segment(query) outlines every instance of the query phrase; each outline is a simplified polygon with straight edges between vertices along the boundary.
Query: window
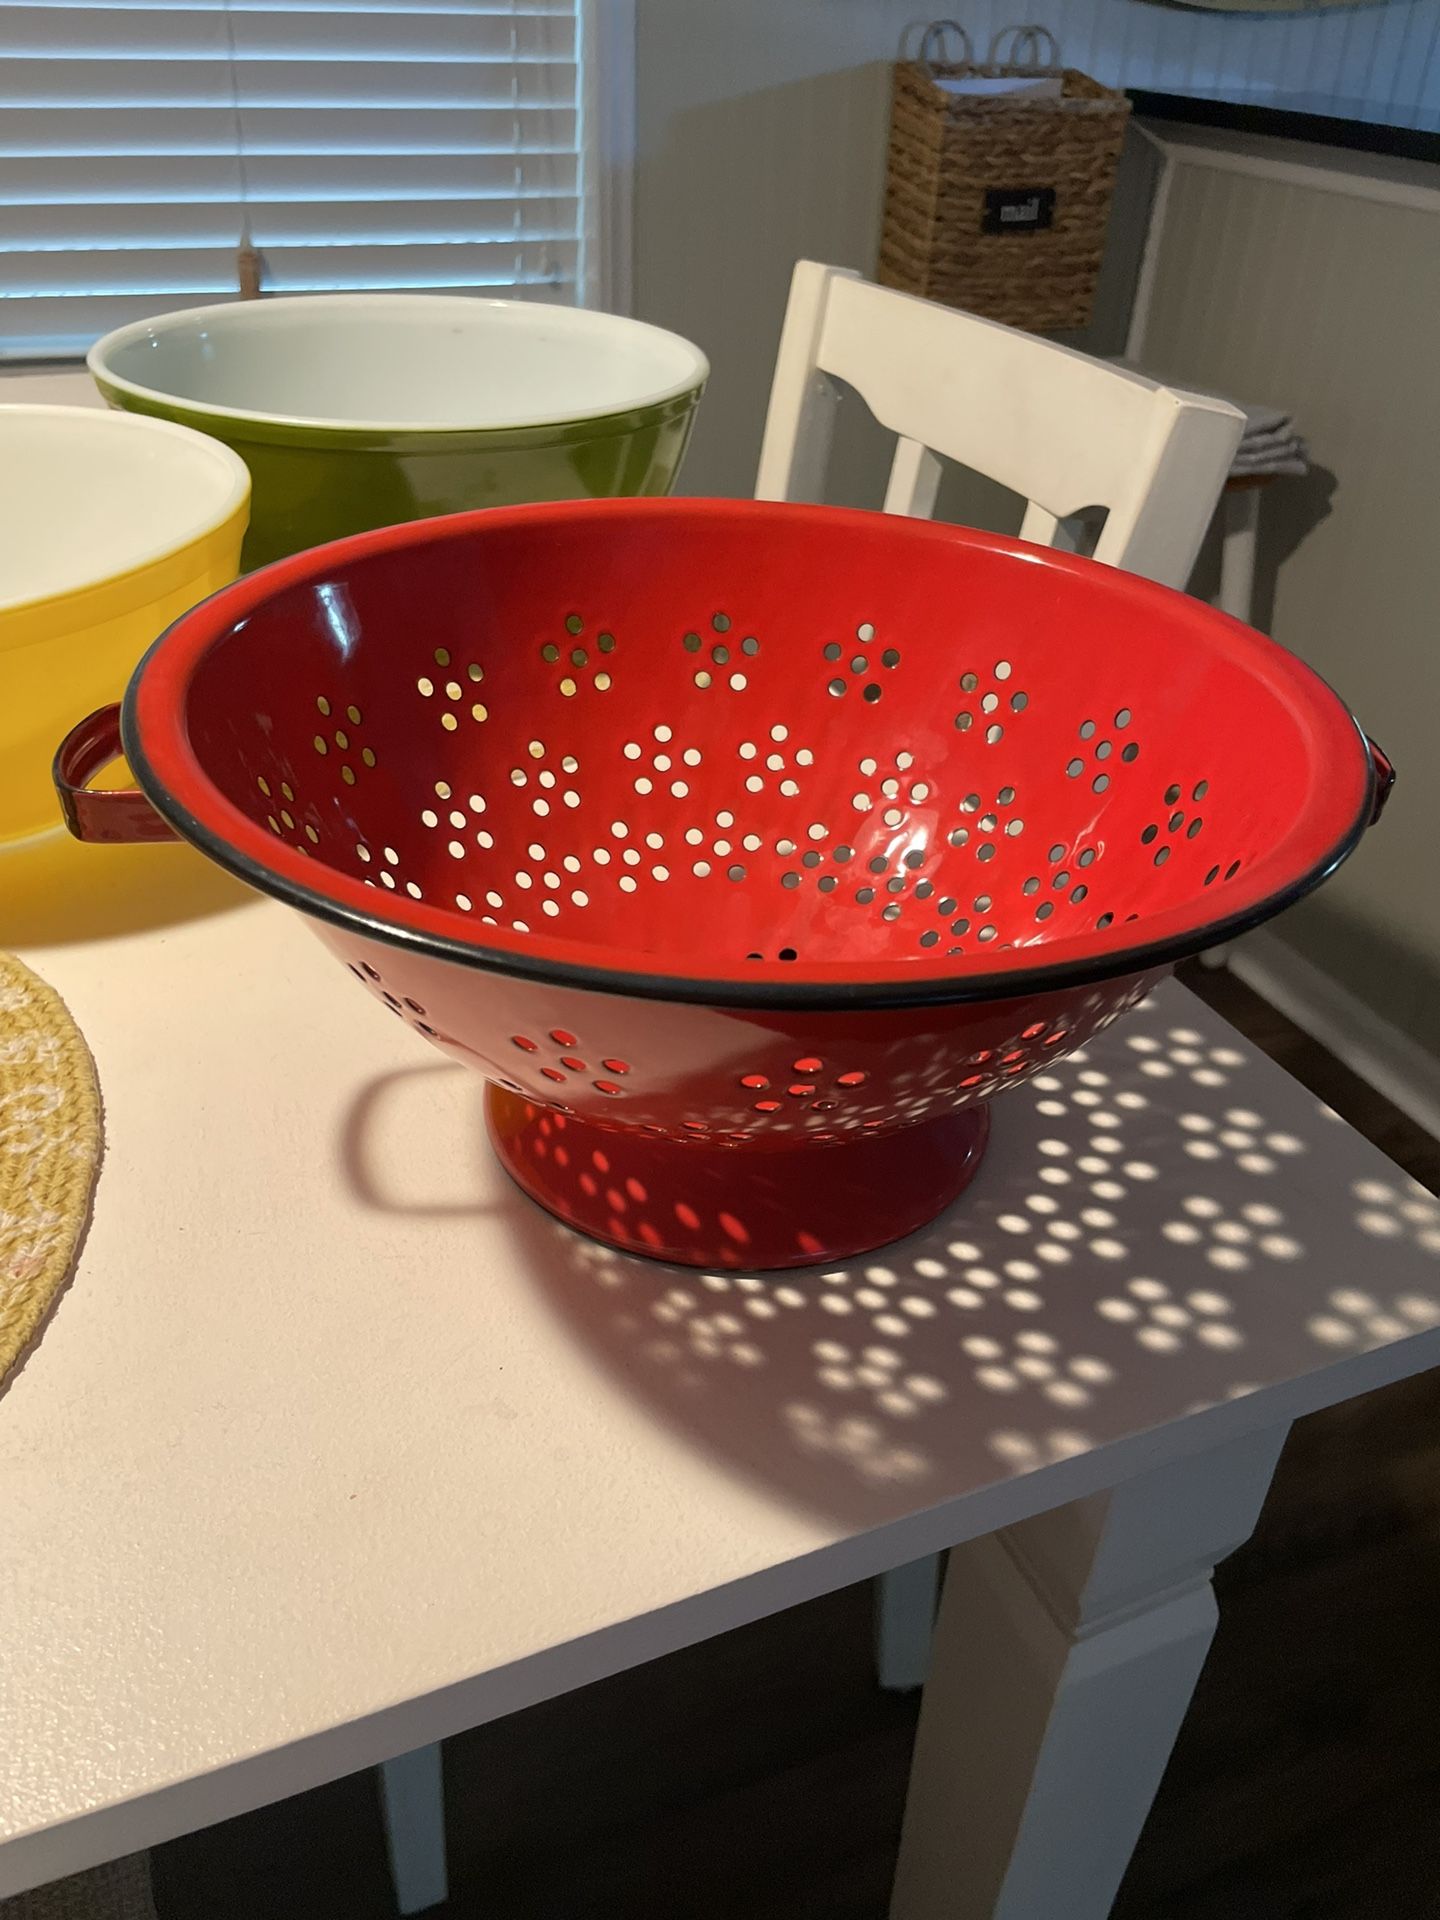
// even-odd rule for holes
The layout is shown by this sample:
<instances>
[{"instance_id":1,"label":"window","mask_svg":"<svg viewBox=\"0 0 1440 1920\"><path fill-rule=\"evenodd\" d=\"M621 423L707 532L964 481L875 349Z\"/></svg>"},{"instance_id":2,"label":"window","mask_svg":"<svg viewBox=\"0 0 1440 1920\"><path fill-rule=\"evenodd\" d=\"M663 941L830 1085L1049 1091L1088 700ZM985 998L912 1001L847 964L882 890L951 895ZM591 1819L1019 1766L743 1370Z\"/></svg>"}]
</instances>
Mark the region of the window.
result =
<instances>
[{"instance_id":1,"label":"window","mask_svg":"<svg viewBox=\"0 0 1440 1920\"><path fill-rule=\"evenodd\" d=\"M568 302L596 297L597 265L587 227L595 195L586 153L583 67L591 57L591 0L121 0L0 0L0 356L18 359L80 354L100 334L129 320L233 296L256 253L264 292L414 288L498 292Z\"/></svg>"}]
</instances>

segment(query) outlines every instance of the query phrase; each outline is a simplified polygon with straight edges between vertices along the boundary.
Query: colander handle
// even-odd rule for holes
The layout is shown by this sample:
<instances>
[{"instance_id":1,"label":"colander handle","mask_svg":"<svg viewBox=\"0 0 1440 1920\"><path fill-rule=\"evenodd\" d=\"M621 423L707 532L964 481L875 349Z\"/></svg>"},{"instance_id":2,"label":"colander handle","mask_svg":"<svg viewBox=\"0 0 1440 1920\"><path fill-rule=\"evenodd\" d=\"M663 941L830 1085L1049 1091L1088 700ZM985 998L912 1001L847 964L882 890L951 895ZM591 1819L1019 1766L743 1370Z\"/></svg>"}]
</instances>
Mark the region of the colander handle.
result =
<instances>
[{"instance_id":1,"label":"colander handle","mask_svg":"<svg viewBox=\"0 0 1440 1920\"><path fill-rule=\"evenodd\" d=\"M112 705L97 710L73 727L62 742L53 760L52 775L67 829L78 840L97 843L129 843L173 840L178 838L139 789L92 789L87 783L104 767L122 756L119 705Z\"/></svg>"},{"instance_id":2,"label":"colander handle","mask_svg":"<svg viewBox=\"0 0 1440 1920\"><path fill-rule=\"evenodd\" d=\"M1394 765L1373 739L1366 735L1366 743L1369 751L1375 778L1374 796L1370 820L1372 826L1379 821L1395 783L1396 775Z\"/></svg>"}]
</instances>

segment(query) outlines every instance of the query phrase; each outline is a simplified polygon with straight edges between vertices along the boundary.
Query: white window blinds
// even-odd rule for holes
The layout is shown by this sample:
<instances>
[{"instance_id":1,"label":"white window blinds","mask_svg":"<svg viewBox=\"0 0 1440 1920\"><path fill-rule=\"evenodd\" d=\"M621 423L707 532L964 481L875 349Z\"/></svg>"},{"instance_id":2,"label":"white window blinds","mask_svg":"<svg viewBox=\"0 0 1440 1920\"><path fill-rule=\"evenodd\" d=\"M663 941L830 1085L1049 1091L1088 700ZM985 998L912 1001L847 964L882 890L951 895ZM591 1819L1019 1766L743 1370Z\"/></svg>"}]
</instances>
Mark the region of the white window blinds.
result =
<instances>
[{"instance_id":1,"label":"white window blinds","mask_svg":"<svg viewBox=\"0 0 1440 1920\"><path fill-rule=\"evenodd\" d=\"M247 234L260 257L265 292L410 288L494 291L569 302L582 294L581 0L229 0L0 0L0 354L12 359L80 353L101 333L128 320L235 295L238 249Z\"/></svg>"}]
</instances>

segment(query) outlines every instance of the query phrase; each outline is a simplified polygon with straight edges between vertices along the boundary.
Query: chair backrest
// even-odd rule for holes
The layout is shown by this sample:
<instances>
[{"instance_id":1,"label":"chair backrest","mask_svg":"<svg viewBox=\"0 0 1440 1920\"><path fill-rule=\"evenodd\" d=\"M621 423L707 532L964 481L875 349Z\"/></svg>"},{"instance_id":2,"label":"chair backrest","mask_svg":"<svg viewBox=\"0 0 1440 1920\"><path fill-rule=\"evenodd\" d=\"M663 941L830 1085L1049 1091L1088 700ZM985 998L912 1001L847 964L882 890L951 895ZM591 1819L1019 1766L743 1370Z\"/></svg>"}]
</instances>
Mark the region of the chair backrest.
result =
<instances>
[{"instance_id":1,"label":"chair backrest","mask_svg":"<svg viewBox=\"0 0 1440 1920\"><path fill-rule=\"evenodd\" d=\"M772 390L755 493L765 499L820 499L841 382L858 393L882 425L899 435L884 510L920 517L932 515L944 456L997 481L1028 501L1020 537L1043 545L1072 544L1067 526L1090 509L1107 510L1094 558L1183 589L1239 443L1244 415L1222 400L1178 391L1038 337L869 283L853 272L802 260L795 269Z\"/></svg>"}]
</instances>

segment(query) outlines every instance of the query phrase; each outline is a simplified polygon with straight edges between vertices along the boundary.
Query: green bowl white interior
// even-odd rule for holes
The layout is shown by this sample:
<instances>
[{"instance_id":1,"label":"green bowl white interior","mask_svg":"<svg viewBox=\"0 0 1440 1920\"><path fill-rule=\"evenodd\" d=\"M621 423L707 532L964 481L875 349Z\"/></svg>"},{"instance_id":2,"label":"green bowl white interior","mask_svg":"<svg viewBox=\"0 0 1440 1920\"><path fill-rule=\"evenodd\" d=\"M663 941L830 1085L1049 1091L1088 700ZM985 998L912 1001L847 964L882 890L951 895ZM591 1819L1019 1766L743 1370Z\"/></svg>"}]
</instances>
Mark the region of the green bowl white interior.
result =
<instances>
[{"instance_id":1,"label":"green bowl white interior","mask_svg":"<svg viewBox=\"0 0 1440 1920\"><path fill-rule=\"evenodd\" d=\"M706 380L709 365L700 349L676 334L633 319L566 306L465 296L396 293L280 297L211 305L134 323L108 334L90 350L89 365L99 380L141 401L179 402L190 416L211 411L217 418L370 432L519 430L631 413L697 390Z\"/></svg>"}]
</instances>

